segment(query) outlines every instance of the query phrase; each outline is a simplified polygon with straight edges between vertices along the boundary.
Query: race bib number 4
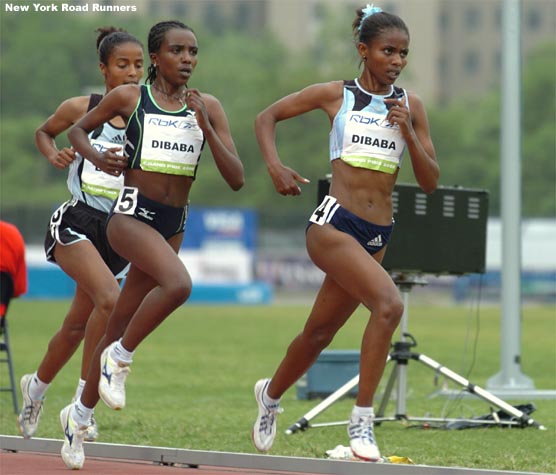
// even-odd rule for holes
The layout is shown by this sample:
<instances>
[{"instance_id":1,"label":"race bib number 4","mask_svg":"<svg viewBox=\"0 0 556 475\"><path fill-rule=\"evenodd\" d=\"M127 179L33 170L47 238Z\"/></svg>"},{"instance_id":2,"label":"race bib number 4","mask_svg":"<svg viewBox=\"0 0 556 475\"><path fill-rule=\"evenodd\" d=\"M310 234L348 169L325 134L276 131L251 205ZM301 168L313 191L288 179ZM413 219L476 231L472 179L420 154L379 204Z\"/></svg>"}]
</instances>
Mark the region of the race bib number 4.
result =
<instances>
[{"instance_id":1,"label":"race bib number 4","mask_svg":"<svg viewBox=\"0 0 556 475\"><path fill-rule=\"evenodd\" d=\"M121 191L115 203L114 212L120 214L130 215L134 215L135 210L137 205L138 188L132 187L128 187L124 186Z\"/></svg>"},{"instance_id":2,"label":"race bib number 4","mask_svg":"<svg viewBox=\"0 0 556 475\"><path fill-rule=\"evenodd\" d=\"M315 210L309 219L310 222L323 226L326 223L330 222L334 214L339 207L340 206L335 198L331 196L326 195L321 203Z\"/></svg>"}]
</instances>

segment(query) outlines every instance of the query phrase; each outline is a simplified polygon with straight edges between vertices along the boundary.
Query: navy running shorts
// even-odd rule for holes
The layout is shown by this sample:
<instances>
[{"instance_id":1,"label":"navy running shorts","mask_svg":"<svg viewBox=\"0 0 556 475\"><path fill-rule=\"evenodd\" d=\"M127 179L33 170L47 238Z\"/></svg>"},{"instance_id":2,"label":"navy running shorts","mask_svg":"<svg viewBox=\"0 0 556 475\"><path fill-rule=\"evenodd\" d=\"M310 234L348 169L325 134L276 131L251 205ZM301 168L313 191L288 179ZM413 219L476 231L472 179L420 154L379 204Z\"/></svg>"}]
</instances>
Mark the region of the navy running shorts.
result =
<instances>
[{"instance_id":1,"label":"navy running shorts","mask_svg":"<svg viewBox=\"0 0 556 475\"><path fill-rule=\"evenodd\" d=\"M308 227L313 224L322 225L328 223L332 224L335 228L350 235L356 239L367 252L371 255L378 253L388 244L394 225L392 224L387 226L379 225L369 222L357 216L341 206L334 197L327 195L317 207L309 219Z\"/></svg>"},{"instance_id":2,"label":"navy running shorts","mask_svg":"<svg viewBox=\"0 0 556 475\"><path fill-rule=\"evenodd\" d=\"M138 188L126 186L124 186L114 203L108 219L109 219L115 214L123 214L131 216L138 220L147 224L159 232L166 240L175 235L184 232L186 223L188 206L182 208L169 206L152 200L139 193Z\"/></svg>"}]
</instances>

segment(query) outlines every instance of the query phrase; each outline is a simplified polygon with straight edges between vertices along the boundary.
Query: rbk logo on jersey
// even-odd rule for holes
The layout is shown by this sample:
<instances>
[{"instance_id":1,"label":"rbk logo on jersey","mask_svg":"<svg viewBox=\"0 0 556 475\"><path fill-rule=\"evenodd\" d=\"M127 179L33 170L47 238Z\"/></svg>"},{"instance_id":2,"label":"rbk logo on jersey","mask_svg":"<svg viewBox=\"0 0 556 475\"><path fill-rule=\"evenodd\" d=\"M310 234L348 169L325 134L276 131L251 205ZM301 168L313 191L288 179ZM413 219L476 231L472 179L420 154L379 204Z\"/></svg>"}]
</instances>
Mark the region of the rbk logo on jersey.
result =
<instances>
[{"instance_id":1,"label":"rbk logo on jersey","mask_svg":"<svg viewBox=\"0 0 556 475\"><path fill-rule=\"evenodd\" d=\"M198 123L194 120L185 120L182 118L175 118L177 119L170 118L150 117L148 120L148 125L159 127L169 127L181 130L194 129L198 128ZM194 114L191 112L187 112L186 117L190 116L190 117L194 118Z\"/></svg>"},{"instance_id":2,"label":"rbk logo on jersey","mask_svg":"<svg viewBox=\"0 0 556 475\"><path fill-rule=\"evenodd\" d=\"M359 114L352 113L349 118L349 122L354 122L358 124L362 124L368 126L375 126L380 128L393 129L399 128L398 124L392 124L382 117Z\"/></svg>"}]
</instances>

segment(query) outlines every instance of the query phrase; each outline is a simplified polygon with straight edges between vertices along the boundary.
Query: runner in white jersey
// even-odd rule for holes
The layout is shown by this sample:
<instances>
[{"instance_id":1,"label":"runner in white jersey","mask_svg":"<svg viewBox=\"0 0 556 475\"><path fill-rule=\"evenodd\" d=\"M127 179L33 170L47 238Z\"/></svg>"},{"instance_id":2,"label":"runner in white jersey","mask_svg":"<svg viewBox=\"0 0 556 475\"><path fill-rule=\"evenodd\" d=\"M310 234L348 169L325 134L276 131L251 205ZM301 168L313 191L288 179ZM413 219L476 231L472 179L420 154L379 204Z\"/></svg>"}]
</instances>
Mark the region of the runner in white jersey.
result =
<instances>
[{"instance_id":1,"label":"runner in white jersey","mask_svg":"<svg viewBox=\"0 0 556 475\"><path fill-rule=\"evenodd\" d=\"M107 233L110 245L132 264L119 298L110 317L105 334L95 351L83 393L77 403L68 405L61 413L64 426L63 460L69 468L79 468L84 464L83 431L99 397L112 409L124 409L126 402L125 383L135 351L144 339L190 296L192 283L189 274L177 254L183 237L189 194L195 180L204 143L209 146L216 167L229 187L238 191L244 184L244 172L230 132L226 115L219 101L213 96L187 86L197 64L199 47L196 36L190 28L178 21L166 21L155 24L149 32L148 46L151 63L147 80L148 86L124 86L111 92L70 130L69 137L76 150L103 170L116 176L125 169L125 184L112 209L107 227ZM87 134L116 115L125 117L127 139L124 158L110 151L100 152L92 147L87 139Z\"/></svg>"},{"instance_id":2,"label":"runner in white jersey","mask_svg":"<svg viewBox=\"0 0 556 475\"><path fill-rule=\"evenodd\" d=\"M106 237L105 226L109 211L123 184L123 177L109 175L99 170L72 149L66 147L58 149L54 139L97 105L102 96L97 94L69 98L62 103L51 117L36 130L35 139L37 147L53 166L59 169L68 169L68 188L72 197L52 214L45 239L46 260L57 263L76 283L76 291L69 310L60 329L51 339L37 370L22 377L23 408L18 417L18 427L25 438L33 437L37 429L47 389L57 374L77 349L84 338L81 372L74 398L78 398L84 386L92 353L104 331L108 316L119 294L119 280L125 275L128 263L113 250ZM142 45L135 37L120 29L110 27L98 29L97 47L106 93L123 84L138 84L143 74L144 53ZM118 150L122 153L125 140L125 124L121 118L113 118L90 133L89 141L97 148ZM95 440L98 434L95 421L91 414L84 436L88 440Z\"/></svg>"},{"instance_id":3,"label":"runner in white jersey","mask_svg":"<svg viewBox=\"0 0 556 475\"><path fill-rule=\"evenodd\" d=\"M105 213L109 212L124 183L123 173L118 176L110 175L97 168L93 164L76 153L75 158L69 165L67 182L68 188L73 198ZM120 148L122 156L126 138L124 126L115 125L111 122L107 122L89 134L89 139L92 145L99 151L103 151L113 148ZM104 96L97 94L91 94L87 112L97 105Z\"/></svg>"},{"instance_id":4,"label":"runner in white jersey","mask_svg":"<svg viewBox=\"0 0 556 475\"><path fill-rule=\"evenodd\" d=\"M282 164L274 140L277 122L317 109L324 110L330 121L330 156L332 171L330 191L310 217L306 233L307 249L312 260L326 275L308 319L302 331L292 342L272 378L261 379L254 385L258 411L252 434L256 449L265 452L271 448L276 434L276 418L280 410L280 398L309 368L361 303L372 313L362 337L358 393L348 426L348 435L353 455L364 460L377 461L382 457L373 433L373 398L384 369L392 336L402 316L403 304L395 285L381 264L393 226L392 194L404 152L408 151L415 178L425 193L435 191L439 173L424 106L419 97L393 85L408 61L409 32L401 18L369 5L358 10L352 26L363 68L358 79L311 85L276 102L259 114L256 120L256 133L260 148L276 190L283 195L300 195L300 184L309 182L296 171Z\"/></svg>"}]
</instances>

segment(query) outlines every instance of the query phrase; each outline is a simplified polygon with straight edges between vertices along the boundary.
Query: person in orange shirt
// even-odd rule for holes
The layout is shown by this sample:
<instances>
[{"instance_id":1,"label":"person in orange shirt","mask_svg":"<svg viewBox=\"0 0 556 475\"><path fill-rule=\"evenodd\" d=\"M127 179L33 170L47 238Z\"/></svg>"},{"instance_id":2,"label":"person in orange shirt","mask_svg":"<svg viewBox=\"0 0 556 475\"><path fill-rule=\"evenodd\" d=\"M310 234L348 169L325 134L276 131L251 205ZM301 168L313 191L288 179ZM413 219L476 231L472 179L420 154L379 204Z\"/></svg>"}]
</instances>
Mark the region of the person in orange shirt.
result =
<instances>
[{"instance_id":1,"label":"person in orange shirt","mask_svg":"<svg viewBox=\"0 0 556 475\"><path fill-rule=\"evenodd\" d=\"M16 226L5 221L0 221L0 316L3 326L5 317L9 303L12 298L18 297L26 293L28 285L27 276L27 271L25 259L25 245L24 240L20 232Z\"/></svg>"}]
</instances>

